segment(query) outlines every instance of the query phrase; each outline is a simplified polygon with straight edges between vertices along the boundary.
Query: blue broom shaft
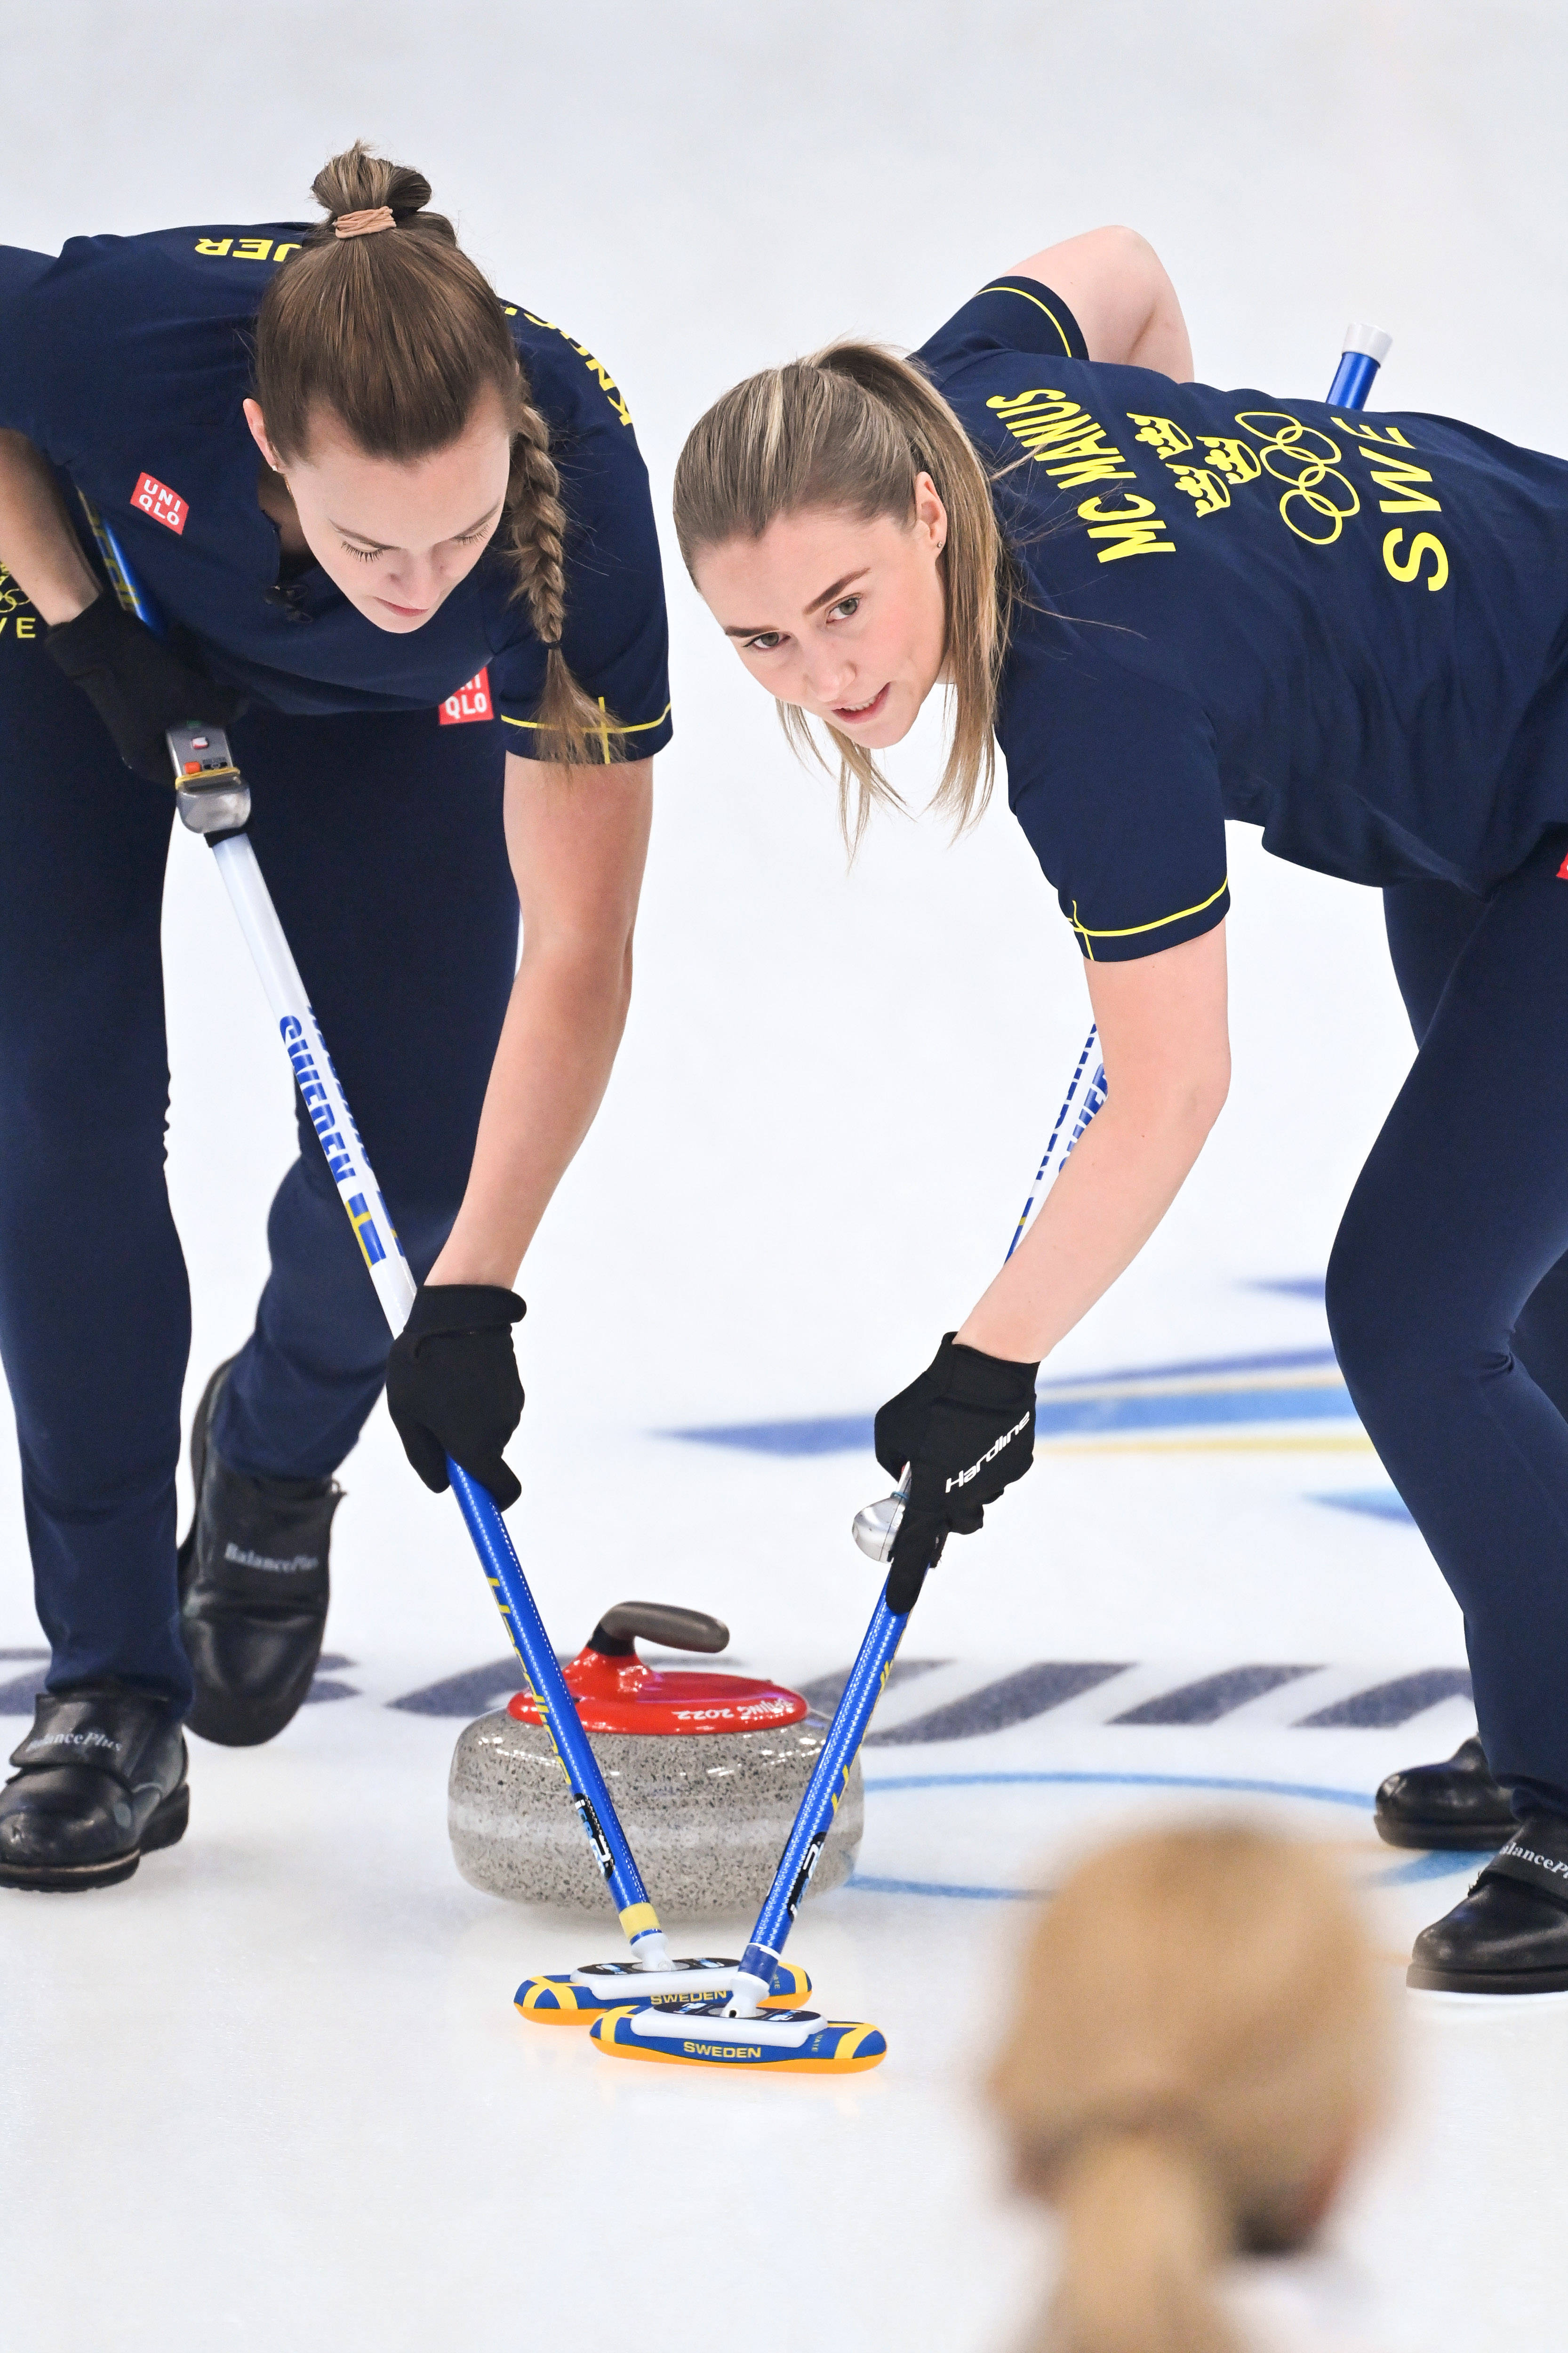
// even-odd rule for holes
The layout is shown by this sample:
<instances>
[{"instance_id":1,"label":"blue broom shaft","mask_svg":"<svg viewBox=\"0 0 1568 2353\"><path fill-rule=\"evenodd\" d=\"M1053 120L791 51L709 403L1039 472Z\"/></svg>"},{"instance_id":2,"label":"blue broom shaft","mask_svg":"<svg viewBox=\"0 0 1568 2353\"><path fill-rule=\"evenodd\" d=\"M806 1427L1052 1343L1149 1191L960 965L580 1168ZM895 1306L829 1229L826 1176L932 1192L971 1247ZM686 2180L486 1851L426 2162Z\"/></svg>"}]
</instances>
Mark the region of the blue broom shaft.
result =
<instances>
[{"instance_id":1,"label":"blue broom shaft","mask_svg":"<svg viewBox=\"0 0 1568 2353\"><path fill-rule=\"evenodd\" d=\"M448 1456L447 1470L455 1494L577 1810L629 1940L663 1939L656 1915L501 1516L490 1493ZM269 998L280 976L306 1011L303 988L253 852L247 841L245 875L232 880L218 844L219 862ZM83 504L117 595L140 621L159 637L166 634L161 615L138 581L112 529L84 498ZM331 1064L327 1072L359 1153L363 1182L378 1201L382 1195ZM384 1285L377 1284L378 1296L395 1333L412 1293L411 1282L405 1295L391 1304ZM242 897L236 897L234 880L243 881Z\"/></svg>"},{"instance_id":2,"label":"blue broom shaft","mask_svg":"<svg viewBox=\"0 0 1568 2353\"><path fill-rule=\"evenodd\" d=\"M888 1609L884 1588L846 1684L741 1965L742 1972L769 1982L806 1887L801 1876L830 1830L852 1766L909 1621L909 1612L899 1616Z\"/></svg>"},{"instance_id":3,"label":"blue broom shaft","mask_svg":"<svg viewBox=\"0 0 1568 2353\"><path fill-rule=\"evenodd\" d=\"M565 1772L574 1803L600 1862L626 1933L635 1945L639 1936L658 1932L658 1923L546 1631L498 1506L487 1489L447 1456L447 1469L455 1494L543 1722Z\"/></svg>"},{"instance_id":4,"label":"blue broom shaft","mask_svg":"<svg viewBox=\"0 0 1568 2353\"><path fill-rule=\"evenodd\" d=\"M1384 331L1358 322L1347 328L1343 348L1328 396L1328 406L1356 410L1363 407L1382 364L1391 345L1392 337Z\"/></svg>"}]
</instances>

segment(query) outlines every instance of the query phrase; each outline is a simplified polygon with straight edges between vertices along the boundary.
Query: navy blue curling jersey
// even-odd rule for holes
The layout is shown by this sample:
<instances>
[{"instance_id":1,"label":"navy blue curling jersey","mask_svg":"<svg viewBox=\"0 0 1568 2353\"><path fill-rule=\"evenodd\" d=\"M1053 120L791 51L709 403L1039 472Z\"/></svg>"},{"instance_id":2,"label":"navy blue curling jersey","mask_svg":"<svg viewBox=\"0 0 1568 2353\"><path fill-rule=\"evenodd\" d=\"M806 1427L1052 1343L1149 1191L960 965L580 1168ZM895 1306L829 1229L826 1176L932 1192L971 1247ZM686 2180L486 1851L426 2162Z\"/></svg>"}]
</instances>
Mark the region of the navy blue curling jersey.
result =
<instances>
[{"instance_id":1,"label":"navy blue curling jersey","mask_svg":"<svg viewBox=\"0 0 1568 2353\"><path fill-rule=\"evenodd\" d=\"M1436 416L1335 411L1321 402L1176 382L1149 370L1090 363L1072 314L1048 288L1022 275L995 282L968 303L916 354L960 417L994 478L997 512L1026 584L1003 677L996 731L1007 763L1010 800L1088 958L1132 959L1200 935L1228 908L1225 818L1260 825L1265 847L1287 860L1368 885L1435 876L1482 893L1520 865L1545 831L1568 823L1568 465Z\"/></svg>"},{"instance_id":2,"label":"navy blue curling jersey","mask_svg":"<svg viewBox=\"0 0 1568 2353\"><path fill-rule=\"evenodd\" d=\"M250 388L249 329L272 268L300 246L300 225L270 224L70 239L57 259L0 248L0 426L25 433L104 513L158 605L199 640L210 669L282 712L309 714L437 709L458 720L499 716L507 750L531 755L547 658L494 544L420 629L402 635L379 630L314 566L280 585L279 532L257 503L258 458L240 406ZM626 726L627 756L645 757L670 741L666 619L659 554L647 479L625 398L605 367L563 330L516 305L507 313L535 404L547 417L569 519L563 653L579 682Z\"/></svg>"}]
</instances>

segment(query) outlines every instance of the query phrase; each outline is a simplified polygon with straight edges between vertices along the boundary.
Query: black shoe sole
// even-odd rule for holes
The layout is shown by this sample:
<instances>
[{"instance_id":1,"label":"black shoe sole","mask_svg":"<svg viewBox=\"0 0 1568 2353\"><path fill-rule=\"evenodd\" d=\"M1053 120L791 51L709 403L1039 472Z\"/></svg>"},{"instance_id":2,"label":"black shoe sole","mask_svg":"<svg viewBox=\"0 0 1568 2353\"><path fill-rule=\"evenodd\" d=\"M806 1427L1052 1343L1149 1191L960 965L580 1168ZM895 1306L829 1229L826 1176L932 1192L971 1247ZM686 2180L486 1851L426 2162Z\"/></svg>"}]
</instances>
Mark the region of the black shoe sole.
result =
<instances>
[{"instance_id":1,"label":"black shoe sole","mask_svg":"<svg viewBox=\"0 0 1568 2353\"><path fill-rule=\"evenodd\" d=\"M230 1696L205 1693L198 1684L195 1701L184 1727L210 1744L242 1749L268 1743L286 1728L303 1704L319 1662L321 1641L297 1697L274 1697L263 1707L247 1704Z\"/></svg>"},{"instance_id":2,"label":"black shoe sole","mask_svg":"<svg viewBox=\"0 0 1568 2353\"><path fill-rule=\"evenodd\" d=\"M1382 1841L1397 1848L1431 1851L1481 1852L1497 1850L1511 1836L1518 1824L1511 1815L1505 1820L1484 1820L1459 1827L1450 1823L1426 1823L1390 1819L1374 1812L1374 1827Z\"/></svg>"},{"instance_id":3,"label":"black shoe sole","mask_svg":"<svg viewBox=\"0 0 1568 2353\"><path fill-rule=\"evenodd\" d=\"M0 1863L0 1886L25 1892L72 1893L88 1892L118 1884L133 1875L143 1854L176 1844L184 1835L189 1820L189 1785L184 1782L153 1811L136 1848L96 1864L26 1867Z\"/></svg>"},{"instance_id":4,"label":"black shoe sole","mask_svg":"<svg viewBox=\"0 0 1568 2353\"><path fill-rule=\"evenodd\" d=\"M1407 1970L1405 1984L1411 1989L1498 1997L1568 1991L1568 1968L1510 1971L1442 1970L1426 1968L1413 1962Z\"/></svg>"}]
</instances>

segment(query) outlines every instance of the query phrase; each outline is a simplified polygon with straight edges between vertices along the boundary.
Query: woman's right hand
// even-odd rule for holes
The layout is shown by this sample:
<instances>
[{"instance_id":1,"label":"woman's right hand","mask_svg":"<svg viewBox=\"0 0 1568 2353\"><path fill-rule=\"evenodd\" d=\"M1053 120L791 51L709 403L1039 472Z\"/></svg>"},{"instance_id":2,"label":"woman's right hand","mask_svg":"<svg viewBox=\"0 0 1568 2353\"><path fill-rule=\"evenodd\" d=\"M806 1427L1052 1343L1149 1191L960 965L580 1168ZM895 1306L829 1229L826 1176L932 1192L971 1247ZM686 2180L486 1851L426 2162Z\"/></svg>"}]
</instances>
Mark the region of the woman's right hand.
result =
<instances>
[{"instance_id":1,"label":"woman's right hand","mask_svg":"<svg viewBox=\"0 0 1568 2353\"><path fill-rule=\"evenodd\" d=\"M75 617L47 630L47 649L59 669L88 695L128 768L150 781L172 786L174 778L165 733L173 726L197 722L226 729L244 708L245 697L191 669L168 645L121 607L112 596L104 592Z\"/></svg>"},{"instance_id":2,"label":"woman's right hand","mask_svg":"<svg viewBox=\"0 0 1568 2353\"><path fill-rule=\"evenodd\" d=\"M523 1301L500 1285L426 1283L419 1288L405 1324L392 1345L386 1366L386 1405L410 1463L426 1485L438 1493L449 1486L448 1456L486 1488L502 1511L517 1500L522 1489L500 1452L520 1421L525 1398L516 1366L511 1328L526 1313Z\"/></svg>"}]
</instances>

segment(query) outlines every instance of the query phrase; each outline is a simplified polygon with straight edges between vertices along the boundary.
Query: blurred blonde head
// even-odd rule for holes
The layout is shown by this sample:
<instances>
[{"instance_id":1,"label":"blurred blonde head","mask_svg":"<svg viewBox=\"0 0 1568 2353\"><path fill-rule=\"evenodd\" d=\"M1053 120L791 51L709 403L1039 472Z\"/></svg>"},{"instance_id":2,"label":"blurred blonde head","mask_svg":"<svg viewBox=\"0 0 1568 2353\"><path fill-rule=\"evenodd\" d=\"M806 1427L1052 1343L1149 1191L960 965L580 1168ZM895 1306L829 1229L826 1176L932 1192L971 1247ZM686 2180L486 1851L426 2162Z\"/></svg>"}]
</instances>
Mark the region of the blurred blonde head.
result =
<instances>
[{"instance_id":1,"label":"blurred blonde head","mask_svg":"<svg viewBox=\"0 0 1568 2353\"><path fill-rule=\"evenodd\" d=\"M1386 2087L1388 2021L1372 1954L1351 1898L1330 1864L1311 1848L1245 1825L1154 1831L1104 1850L1077 1869L1041 1916L1026 1955L1015 2026L990 2078L990 2097L1005 2121L1021 2185L1056 2207L1063 2227L1061 2265L1054 2300L1031 2342L1042 2353L1235 2353L1236 2337L1215 2296L1217 2266L1235 2251L1287 2251L1309 2241Z\"/></svg>"}]
</instances>

